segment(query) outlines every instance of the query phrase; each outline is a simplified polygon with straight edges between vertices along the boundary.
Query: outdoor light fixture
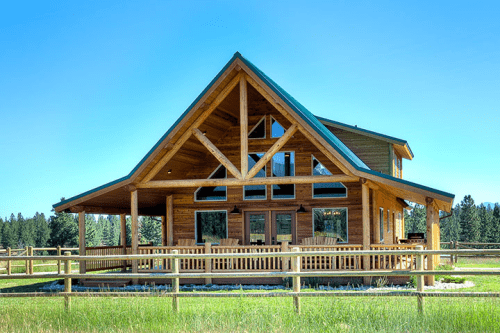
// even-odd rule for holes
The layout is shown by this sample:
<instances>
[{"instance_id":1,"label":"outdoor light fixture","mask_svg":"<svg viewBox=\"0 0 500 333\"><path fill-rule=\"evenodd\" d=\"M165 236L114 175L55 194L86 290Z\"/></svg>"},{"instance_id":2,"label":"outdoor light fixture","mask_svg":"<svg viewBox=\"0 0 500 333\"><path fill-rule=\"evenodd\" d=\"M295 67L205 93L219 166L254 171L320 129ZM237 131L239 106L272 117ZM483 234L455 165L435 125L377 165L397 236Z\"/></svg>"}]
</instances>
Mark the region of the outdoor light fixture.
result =
<instances>
[{"instance_id":1,"label":"outdoor light fixture","mask_svg":"<svg viewBox=\"0 0 500 333\"><path fill-rule=\"evenodd\" d=\"M297 213L304 213L308 211L302 206L302 203L298 209L297 208Z\"/></svg>"},{"instance_id":2,"label":"outdoor light fixture","mask_svg":"<svg viewBox=\"0 0 500 333\"><path fill-rule=\"evenodd\" d=\"M238 209L236 205L235 205L233 209L230 213L231 214L239 214L241 213L239 209Z\"/></svg>"},{"instance_id":3,"label":"outdoor light fixture","mask_svg":"<svg viewBox=\"0 0 500 333\"><path fill-rule=\"evenodd\" d=\"M170 169L166 172L169 174L173 173L172 172L172 169Z\"/></svg>"},{"instance_id":4,"label":"outdoor light fixture","mask_svg":"<svg viewBox=\"0 0 500 333\"><path fill-rule=\"evenodd\" d=\"M207 131L204 131L202 132L203 136L206 136Z\"/></svg>"}]
</instances>

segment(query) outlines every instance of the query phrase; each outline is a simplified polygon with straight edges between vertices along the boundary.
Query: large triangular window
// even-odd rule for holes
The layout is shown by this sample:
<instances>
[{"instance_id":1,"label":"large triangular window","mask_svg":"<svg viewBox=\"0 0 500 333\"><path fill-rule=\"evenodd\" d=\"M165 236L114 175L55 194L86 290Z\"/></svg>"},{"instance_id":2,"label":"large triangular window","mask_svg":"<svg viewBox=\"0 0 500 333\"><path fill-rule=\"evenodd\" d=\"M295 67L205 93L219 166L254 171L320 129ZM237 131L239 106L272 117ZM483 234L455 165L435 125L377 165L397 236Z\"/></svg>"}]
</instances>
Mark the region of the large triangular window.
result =
<instances>
[{"instance_id":1,"label":"large triangular window","mask_svg":"<svg viewBox=\"0 0 500 333\"><path fill-rule=\"evenodd\" d=\"M217 187L208 186L206 187L199 187L195 192L195 201L227 201L227 186L215 186ZM221 164L207 179L227 179L227 172L225 167Z\"/></svg>"},{"instance_id":2,"label":"large triangular window","mask_svg":"<svg viewBox=\"0 0 500 333\"><path fill-rule=\"evenodd\" d=\"M329 183L313 183L313 198L338 198L347 197L347 189L342 183L338 182L333 182ZM312 155L312 175L317 176L332 175L332 173L320 162Z\"/></svg>"},{"instance_id":3,"label":"large triangular window","mask_svg":"<svg viewBox=\"0 0 500 333\"><path fill-rule=\"evenodd\" d=\"M276 120L271 116L270 118L271 120L271 138L278 138L283 136L285 132L285 130L283 126Z\"/></svg>"},{"instance_id":4,"label":"large triangular window","mask_svg":"<svg viewBox=\"0 0 500 333\"><path fill-rule=\"evenodd\" d=\"M249 133L248 136L249 139L257 139L266 138L266 128L265 115L253 128Z\"/></svg>"},{"instance_id":5,"label":"large triangular window","mask_svg":"<svg viewBox=\"0 0 500 333\"><path fill-rule=\"evenodd\" d=\"M244 200L265 200L267 197L266 185L245 185L244 188ZM250 170L253 166L264 156L264 153L249 153L248 156L248 164ZM266 165L253 177L256 178L261 178L266 177Z\"/></svg>"}]
</instances>

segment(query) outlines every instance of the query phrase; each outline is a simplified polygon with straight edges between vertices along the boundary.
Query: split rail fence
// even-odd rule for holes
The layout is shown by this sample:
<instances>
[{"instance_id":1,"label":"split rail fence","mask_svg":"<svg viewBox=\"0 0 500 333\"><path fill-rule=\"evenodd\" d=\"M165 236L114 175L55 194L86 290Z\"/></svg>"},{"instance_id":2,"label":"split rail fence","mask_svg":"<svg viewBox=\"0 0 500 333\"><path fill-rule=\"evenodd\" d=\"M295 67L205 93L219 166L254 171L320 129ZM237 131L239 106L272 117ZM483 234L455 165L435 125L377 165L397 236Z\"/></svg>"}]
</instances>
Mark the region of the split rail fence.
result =
<instances>
[{"instance_id":1,"label":"split rail fence","mask_svg":"<svg viewBox=\"0 0 500 333\"><path fill-rule=\"evenodd\" d=\"M35 260L26 259L26 257L34 256L36 252L41 252L45 253L49 252L54 252L60 257L64 251L74 252L80 250L77 248L65 248L60 246L52 248L36 248L31 246L27 246L23 249L13 249L9 248L5 249L0 249L0 257L6 257L7 264L6 267L0 267L0 273L3 271L7 271L8 276L12 274L12 270L16 268L25 268L26 274L33 274L35 266L36 267L58 266L58 273L61 274L62 266L61 260L59 260L55 263L44 263L42 262L47 260L45 256L37 256ZM25 261L24 265L15 264L16 261ZM41 263L35 263L35 261L42 261Z\"/></svg>"},{"instance_id":2,"label":"split rail fence","mask_svg":"<svg viewBox=\"0 0 500 333\"><path fill-rule=\"evenodd\" d=\"M468 250L477 249L496 249L500 248L500 243L496 243L474 242L467 242L451 241L449 242L441 242L441 248L446 249L457 249L455 250L464 249ZM458 263L458 254L454 255L450 253L450 263ZM461 256L484 256L486 255L480 254L464 254Z\"/></svg>"},{"instance_id":3,"label":"split rail fence","mask_svg":"<svg viewBox=\"0 0 500 333\"><path fill-rule=\"evenodd\" d=\"M174 250L169 254L127 255L103 256L72 256L70 251L66 251L63 256L43 256L47 260L55 260L64 262L64 273L50 273L0 274L0 279L64 278L64 292L6 293L0 293L0 297L50 297L57 296L64 297L66 309L71 309L71 297L129 297L133 296L146 297L156 296L172 298L172 305L174 313L179 310L179 298L184 297L292 297L295 309L298 314L301 310L300 297L335 297L376 296L413 296L417 298L417 307L419 312L423 313L424 303L424 297L500 297L500 292L424 292L424 276L438 275L500 275L500 270L470 270L457 272L452 270L424 270L425 256L446 254L453 255L487 255L500 256L500 250L423 250L423 246L417 246L416 250L385 250L384 255L407 255L416 257L416 269L400 270L366 270L350 271L346 270L306 271L301 270L301 261L303 256L335 257L346 254L339 251L301 252L299 247L293 247L291 252L194 254L181 254L178 250ZM416 291L363 292L301 292L301 278L308 277L372 277L375 276L414 276L418 279ZM179 288L179 280L185 278L261 278L272 277L291 278L293 282L293 292L212 293L180 293ZM205 259L225 259L232 260L240 258L276 258L289 259L291 264L291 271L282 272L267 271L247 272L223 272L219 273L187 272L180 273L180 260ZM75 260L80 261L103 260L160 260L169 262L172 272L163 274L149 273L72 274L72 264ZM171 292L72 292L71 281L75 279L103 279L110 280L121 279L144 280L161 278L172 280ZM381 255L381 251L367 250L369 251L350 251L348 255L368 258L372 256ZM14 256L10 257L0 257L0 261L17 260L39 260L39 256Z\"/></svg>"}]
</instances>

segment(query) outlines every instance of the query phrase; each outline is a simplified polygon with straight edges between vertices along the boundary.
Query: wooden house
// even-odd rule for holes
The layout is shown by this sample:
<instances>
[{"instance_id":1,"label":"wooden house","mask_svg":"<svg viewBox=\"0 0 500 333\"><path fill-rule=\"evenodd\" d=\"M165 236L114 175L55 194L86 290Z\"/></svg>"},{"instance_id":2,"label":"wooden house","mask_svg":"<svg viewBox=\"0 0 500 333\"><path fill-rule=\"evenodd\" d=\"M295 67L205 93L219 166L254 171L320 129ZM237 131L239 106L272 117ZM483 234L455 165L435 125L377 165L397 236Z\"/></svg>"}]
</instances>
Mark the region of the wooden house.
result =
<instances>
[{"instance_id":1,"label":"wooden house","mask_svg":"<svg viewBox=\"0 0 500 333\"><path fill-rule=\"evenodd\" d=\"M327 247L347 251L354 249L386 249L412 247L404 243L404 227L403 210L408 207L407 200L427 206L427 225L426 246L430 249L439 249L439 211L451 211L454 195L403 179L403 159L412 160L413 154L406 141L315 116L248 60L236 53L204 90L131 172L127 176L53 205L55 210L80 213L80 248L83 254L103 253L105 249L84 248L85 233L84 214L120 214L124 232L126 214L132 218L132 246L108 247L105 253L152 253L165 253L178 246L198 253L228 249L235 251L278 251L291 245L301 246L303 251ZM163 247L139 246L137 227L139 215L162 216ZM309 266L304 269L370 269L383 267L380 259L373 257L369 260L338 261L328 266ZM132 271L169 270L166 266L144 263L133 263ZM189 264L187 260L183 267L187 270L207 269L202 262ZM394 262L388 266L384 261L383 268L404 268L401 259L385 258ZM283 263L263 264L260 269L284 269ZM236 267L225 264L218 269L257 269L255 265ZM111 267L90 264L81 266L81 271ZM428 267L435 266L438 258L429 258Z\"/></svg>"}]
</instances>

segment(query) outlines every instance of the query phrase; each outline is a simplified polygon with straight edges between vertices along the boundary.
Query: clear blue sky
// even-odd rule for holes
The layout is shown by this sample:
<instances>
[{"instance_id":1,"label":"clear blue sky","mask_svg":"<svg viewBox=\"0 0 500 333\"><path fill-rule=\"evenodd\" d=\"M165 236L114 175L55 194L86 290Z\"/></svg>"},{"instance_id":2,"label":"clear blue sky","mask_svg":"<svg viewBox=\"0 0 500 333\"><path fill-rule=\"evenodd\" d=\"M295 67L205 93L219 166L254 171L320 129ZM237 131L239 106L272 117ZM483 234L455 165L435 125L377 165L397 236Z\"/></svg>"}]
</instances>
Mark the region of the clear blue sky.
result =
<instances>
[{"instance_id":1,"label":"clear blue sky","mask_svg":"<svg viewBox=\"0 0 500 333\"><path fill-rule=\"evenodd\" d=\"M237 50L264 71L314 114L407 140L415 155L414 160L404 162L404 179L456 194L456 204L468 193L478 202L500 202L499 152L500 134L500 9L498 1L465 2L455 1L352 3L348 1L301 2L239 1L157 1L116 2L105 1L65 2L3 2L0 15L0 217L22 212L25 217L38 212L50 214L52 204L128 174Z\"/></svg>"}]
</instances>

